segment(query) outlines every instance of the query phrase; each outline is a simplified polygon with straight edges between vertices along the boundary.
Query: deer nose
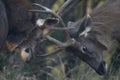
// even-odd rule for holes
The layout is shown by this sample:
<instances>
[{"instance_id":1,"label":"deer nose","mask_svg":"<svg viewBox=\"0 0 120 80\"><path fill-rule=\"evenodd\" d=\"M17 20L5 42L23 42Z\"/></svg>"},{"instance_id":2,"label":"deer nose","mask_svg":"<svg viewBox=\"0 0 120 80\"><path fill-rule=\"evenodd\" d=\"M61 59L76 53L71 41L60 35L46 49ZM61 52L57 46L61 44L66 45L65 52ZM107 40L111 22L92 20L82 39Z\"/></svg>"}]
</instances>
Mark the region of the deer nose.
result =
<instances>
[{"instance_id":1,"label":"deer nose","mask_svg":"<svg viewBox=\"0 0 120 80\"><path fill-rule=\"evenodd\" d=\"M106 72L106 65L105 61L102 61L99 66L96 72L100 75L104 75Z\"/></svg>"}]
</instances>

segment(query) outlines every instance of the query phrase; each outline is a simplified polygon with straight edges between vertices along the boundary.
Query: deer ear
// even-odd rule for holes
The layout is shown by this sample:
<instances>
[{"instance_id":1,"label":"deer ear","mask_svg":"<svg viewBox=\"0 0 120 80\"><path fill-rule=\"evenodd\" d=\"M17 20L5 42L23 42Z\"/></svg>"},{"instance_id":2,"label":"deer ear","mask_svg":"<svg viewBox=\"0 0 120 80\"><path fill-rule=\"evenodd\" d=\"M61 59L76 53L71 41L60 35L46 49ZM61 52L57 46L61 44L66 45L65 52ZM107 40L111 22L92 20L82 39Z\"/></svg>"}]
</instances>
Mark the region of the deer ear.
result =
<instances>
[{"instance_id":1,"label":"deer ear","mask_svg":"<svg viewBox=\"0 0 120 80\"><path fill-rule=\"evenodd\" d=\"M78 33L77 31L79 38L81 36L85 36L86 37L89 31L90 32L92 28L92 20L90 15L86 15L82 20L80 26L78 30Z\"/></svg>"}]
</instances>

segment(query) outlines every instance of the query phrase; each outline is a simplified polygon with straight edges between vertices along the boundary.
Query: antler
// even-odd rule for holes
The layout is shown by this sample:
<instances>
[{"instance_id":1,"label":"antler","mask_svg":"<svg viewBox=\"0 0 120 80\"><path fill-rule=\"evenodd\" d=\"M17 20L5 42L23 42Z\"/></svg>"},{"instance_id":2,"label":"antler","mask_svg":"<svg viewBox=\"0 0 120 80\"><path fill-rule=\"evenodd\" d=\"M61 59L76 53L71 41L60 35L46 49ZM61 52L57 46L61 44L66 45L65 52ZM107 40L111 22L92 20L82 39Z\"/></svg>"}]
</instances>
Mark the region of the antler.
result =
<instances>
[{"instance_id":1,"label":"antler","mask_svg":"<svg viewBox=\"0 0 120 80\"><path fill-rule=\"evenodd\" d=\"M32 5L37 6L45 10L30 10L28 11L36 12L49 13L56 17L60 20L61 25L64 27L66 27L65 24L60 16L54 12L50 9L46 7L41 5L41 4L34 3L34 4ZM67 40L71 38L70 37L67 31L65 30L63 30L63 31L65 35Z\"/></svg>"},{"instance_id":2,"label":"antler","mask_svg":"<svg viewBox=\"0 0 120 80\"><path fill-rule=\"evenodd\" d=\"M67 47L74 44L76 41L73 39L71 39L65 42L64 43L56 39L51 37L52 36L47 35L46 38L50 41L54 43L58 46L56 50L53 52L48 54L40 55L42 57L46 57L54 55L63 50Z\"/></svg>"},{"instance_id":3,"label":"antler","mask_svg":"<svg viewBox=\"0 0 120 80\"><path fill-rule=\"evenodd\" d=\"M65 32L66 42L62 42L48 35L44 37L46 38L50 41L56 44L59 48L55 50L55 51L50 54L40 55L43 56L49 56L55 54L55 53L65 49L67 47L75 43L76 41L70 37L70 36L67 30L68 29L65 24L61 17L66 13L61 13L65 11L66 12L68 11L64 8L68 7L69 9L74 5L75 5L76 2L80 0L68 0L59 8L58 12L55 13L55 12L50 9L46 7L41 5L41 4L34 3L33 6L37 6L43 9L44 10L37 10L39 9L35 10L37 9L30 10L28 10L32 12L36 12L50 14L55 17L59 19L60 22L59 22L62 26L62 28L52 28L50 29L57 30L63 30L64 34ZM75 4L72 4L73 3Z\"/></svg>"},{"instance_id":4,"label":"antler","mask_svg":"<svg viewBox=\"0 0 120 80\"><path fill-rule=\"evenodd\" d=\"M33 9L35 10L28 10L32 12L47 13L48 15L48 13L54 16L55 17L57 17L60 21L63 27L65 27L65 25L61 17L50 9L46 7L41 5L41 4L34 3L31 5L36 6L37 6L43 9L44 10L39 10Z\"/></svg>"}]
</instances>

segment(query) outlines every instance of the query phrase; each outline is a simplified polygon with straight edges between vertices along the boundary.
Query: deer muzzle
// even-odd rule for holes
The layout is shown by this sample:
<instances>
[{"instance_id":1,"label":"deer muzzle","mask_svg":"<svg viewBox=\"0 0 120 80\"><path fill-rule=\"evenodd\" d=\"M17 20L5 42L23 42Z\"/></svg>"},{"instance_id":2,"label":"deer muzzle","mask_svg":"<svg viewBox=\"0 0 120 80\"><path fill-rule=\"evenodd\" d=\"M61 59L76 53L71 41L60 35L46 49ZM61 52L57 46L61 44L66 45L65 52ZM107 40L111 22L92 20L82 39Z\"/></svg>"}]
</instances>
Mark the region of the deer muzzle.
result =
<instances>
[{"instance_id":1,"label":"deer muzzle","mask_svg":"<svg viewBox=\"0 0 120 80\"><path fill-rule=\"evenodd\" d=\"M106 72L106 64L104 60L103 62L101 62L97 70L95 71L100 75L104 75Z\"/></svg>"}]
</instances>

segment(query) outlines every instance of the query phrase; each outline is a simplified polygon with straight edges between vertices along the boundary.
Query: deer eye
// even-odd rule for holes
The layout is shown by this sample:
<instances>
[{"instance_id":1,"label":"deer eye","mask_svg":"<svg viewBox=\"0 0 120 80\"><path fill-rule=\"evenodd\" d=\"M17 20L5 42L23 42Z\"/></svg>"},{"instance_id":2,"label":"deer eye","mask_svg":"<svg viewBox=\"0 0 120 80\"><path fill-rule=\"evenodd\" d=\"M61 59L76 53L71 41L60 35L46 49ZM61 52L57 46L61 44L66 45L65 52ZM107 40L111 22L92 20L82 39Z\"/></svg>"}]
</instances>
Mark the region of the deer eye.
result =
<instances>
[{"instance_id":1,"label":"deer eye","mask_svg":"<svg viewBox=\"0 0 120 80\"><path fill-rule=\"evenodd\" d=\"M29 48L28 48L24 50L26 51L25 52L29 53Z\"/></svg>"},{"instance_id":2,"label":"deer eye","mask_svg":"<svg viewBox=\"0 0 120 80\"><path fill-rule=\"evenodd\" d=\"M83 53L86 53L88 50L86 46L83 46L81 50L82 50Z\"/></svg>"}]
</instances>

